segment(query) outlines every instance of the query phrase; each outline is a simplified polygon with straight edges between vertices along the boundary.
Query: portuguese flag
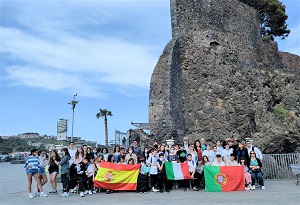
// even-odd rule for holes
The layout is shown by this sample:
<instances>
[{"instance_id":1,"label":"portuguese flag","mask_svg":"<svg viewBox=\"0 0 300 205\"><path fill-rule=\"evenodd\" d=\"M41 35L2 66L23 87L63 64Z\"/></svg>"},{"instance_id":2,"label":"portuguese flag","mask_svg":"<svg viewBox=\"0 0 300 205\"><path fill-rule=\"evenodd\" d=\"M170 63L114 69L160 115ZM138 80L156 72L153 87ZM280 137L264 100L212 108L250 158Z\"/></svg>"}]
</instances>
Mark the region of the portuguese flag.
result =
<instances>
[{"instance_id":1,"label":"portuguese flag","mask_svg":"<svg viewBox=\"0 0 300 205\"><path fill-rule=\"evenodd\" d=\"M97 187L106 189L111 190L136 190L137 184L137 179L139 172L140 165L139 164L135 165L119 164L115 164L107 162L101 162L100 166L97 172L97 174L94 180L94 186Z\"/></svg>"},{"instance_id":2,"label":"portuguese flag","mask_svg":"<svg viewBox=\"0 0 300 205\"><path fill-rule=\"evenodd\" d=\"M205 191L208 192L220 192L239 191L245 191L244 172L244 170L242 166L204 166L205 186Z\"/></svg>"},{"instance_id":3,"label":"portuguese flag","mask_svg":"<svg viewBox=\"0 0 300 205\"><path fill-rule=\"evenodd\" d=\"M189 171L188 163L186 162L181 163L173 162L165 162L165 166L167 178L169 180L176 180L191 179L191 177Z\"/></svg>"}]
</instances>

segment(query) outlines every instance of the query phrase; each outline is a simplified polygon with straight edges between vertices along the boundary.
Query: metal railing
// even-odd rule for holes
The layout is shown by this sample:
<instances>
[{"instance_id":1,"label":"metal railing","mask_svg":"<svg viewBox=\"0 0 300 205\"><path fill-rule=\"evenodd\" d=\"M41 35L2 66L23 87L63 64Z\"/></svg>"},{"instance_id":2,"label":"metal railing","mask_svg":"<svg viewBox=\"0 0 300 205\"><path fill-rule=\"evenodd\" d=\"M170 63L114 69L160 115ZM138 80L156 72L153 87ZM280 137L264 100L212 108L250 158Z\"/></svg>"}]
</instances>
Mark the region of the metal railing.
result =
<instances>
[{"instance_id":1,"label":"metal railing","mask_svg":"<svg viewBox=\"0 0 300 205\"><path fill-rule=\"evenodd\" d=\"M291 169L290 164L300 164L300 153L294 153L290 154L263 154L262 166L262 170L264 178L269 179L282 179L295 178L295 174L293 173Z\"/></svg>"}]
</instances>

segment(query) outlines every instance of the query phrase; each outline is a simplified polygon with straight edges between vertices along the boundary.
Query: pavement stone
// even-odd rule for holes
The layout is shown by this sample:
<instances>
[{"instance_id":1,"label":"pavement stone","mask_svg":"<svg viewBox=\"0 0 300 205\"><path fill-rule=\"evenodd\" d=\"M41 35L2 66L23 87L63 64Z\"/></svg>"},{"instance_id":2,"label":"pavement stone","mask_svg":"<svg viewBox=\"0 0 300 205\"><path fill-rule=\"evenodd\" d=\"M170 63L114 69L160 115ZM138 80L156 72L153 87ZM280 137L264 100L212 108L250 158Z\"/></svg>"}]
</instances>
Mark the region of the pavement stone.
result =
<instances>
[{"instance_id":1,"label":"pavement stone","mask_svg":"<svg viewBox=\"0 0 300 205\"><path fill-rule=\"evenodd\" d=\"M300 205L300 185L295 184L296 180L265 180L266 190L257 189L253 191L219 192L206 192L202 189L199 191L190 191L184 192L183 189L173 190L169 193L158 193L148 192L147 194L143 194L132 192L124 192L107 194L105 193L99 193L82 197L77 194L73 194L69 197L61 197L58 195L53 195L49 194L49 197L36 197L32 199L28 199L27 184L27 179L25 171L22 164L0 163L0 178L1 182L0 197L0 205L42 205L68 204L73 205L99 204L112 205L118 204L129 205L149 205L156 204L175 205L198 204L204 205L225 204L233 205L238 204L264 205L268 204L277 205ZM44 189L47 194L51 189L49 181L44 185ZM62 190L62 184L58 182L58 190ZM37 187L35 182L33 179L33 187Z\"/></svg>"}]
</instances>

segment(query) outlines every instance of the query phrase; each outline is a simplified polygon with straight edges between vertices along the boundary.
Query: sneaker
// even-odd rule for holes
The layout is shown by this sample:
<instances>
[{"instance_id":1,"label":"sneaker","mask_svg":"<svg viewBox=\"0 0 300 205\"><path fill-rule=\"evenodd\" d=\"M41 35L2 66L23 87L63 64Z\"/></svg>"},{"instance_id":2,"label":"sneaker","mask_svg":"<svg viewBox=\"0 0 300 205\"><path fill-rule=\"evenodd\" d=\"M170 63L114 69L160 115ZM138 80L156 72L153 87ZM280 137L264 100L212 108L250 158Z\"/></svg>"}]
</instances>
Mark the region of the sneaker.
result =
<instances>
[{"instance_id":1,"label":"sneaker","mask_svg":"<svg viewBox=\"0 0 300 205\"><path fill-rule=\"evenodd\" d=\"M29 198L32 199L34 198L33 194L29 193Z\"/></svg>"},{"instance_id":2,"label":"sneaker","mask_svg":"<svg viewBox=\"0 0 300 205\"><path fill-rule=\"evenodd\" d=\"M84 197L84 192L80 192L80 196L83 197Z\"/></svg>"},{"instance_id":3,"label":"sneaker","mask_svg":"<svg viewBox=\"0 0 300 205\"><path fill-rule=\"evenodd\" d=\"M67 197L71 195L67 192L65 192L60 196L65 197Z\"/></svg>"},{"instance_id":4,"label":"sneaker","mask_svg":"<svg viewBox=\"0 0 300 205\"><path fill-rule=\"evenodd\" d=\"M88 193L90 195L92 195L93 194L91 190L89 190Z\"/></svg>"},{"instance_id":5,"label":"sneaker","mask_svg":"<svg viewBox=\"0 0 300 205\"><path fill-rule=\"evenodd\" d=\"M156 187L153 187L152 190L154 192L158 192L160 191L154 188Z\"/></svg>"},{"instance_id":6,"label":"sneaker","mask_svg":"<svg viewBox=\"0 0 300 205\"><path fill-rule=\"evenodd\" d=\"M264 190L265 190L265 186L261 186L261 189Z\"/></svg>"},{"instance_id":7,"label":"sneaker","mask_svg":"<svg viewBox=\"0 0 300 205\"><path fill-rule=\"evenodd\" d=\"M70 192L73 193L74 193L74 189L70 189Z\"/></svg>"},{"instance_id":8,"label":"sneaker","mask_svg":"<svg viewBox=\"0 0 300 205\"><path fill-rule=\"evenodd\" d=\"M193 188L194 191L198 191L199 190L195 185Z\"/></svg>"},{"instance_id":9,"label":"sneaker","mask_svg":"<svg viewBox=\"0 0 300 205\"><path fill-rule=\"evenodd\" d=\"M40 192L40 197L48 197L48 195L43 192Z\"/></svg>"},{"instance_id":10,"label":"sneaker","mask_svg":"<svg viewBox=\"0 0 300 205\"><path fill-rule=\"evenodd\" d=\"M158 192L163 193L163 190L161 190Z\"/></svg>"},{"instance_id":11,"label":"sneaker","mask_svg":"<svg viewBox=\"0 0 300 205\"><path fill-rule=\"evenodd\" d=\"M53 194L57 194L57 190L53 190L50 192L49 193Z\"/></svg>"},{"instance_id":12,"label":"sneaker","mask_svg":"<svg viewBox=\"0 0 300 205\"><path fill-rule=\"evenodd\" d=\"M250 190L250 187L248 186L244 188L246 189L244 190Z\"/></svg>"},{"instance_id":13,"label":"sneaker","mask_svg":"<svg viewBox=\"0 0 300 205\"><path fill-rule=\"evenodd\" d=\"M169 193L170 191L171 190L167 190L165 191Z\"/></svg>"},{"instance_id":14,"label":"sneaker","mask_svg":"<svg viewBox=\"0 0 300 205\"><path fill-rule=\"evenodd\" d=\"M88 190L85 190L84 194L86 195L90 192Z\"/></svg>"},{"instance_id":15,"label":"sneaker","mask_svg":"<svg viewBox=\"0 0 300 205\"><path fill-rule=\"evenodd\" d=\"M255 190L255 185L252 185L251 190Z\"/></svg>"},{"instance_id":16,"label":"sneaker","mask_svg":"<svg viewBox=\"0 0 300 205\"><path fill-rule=\"evenodd\" d=\"M95 190L94 189L93 194L96 194L98 192Z\"/></svg>"}]
</instances>

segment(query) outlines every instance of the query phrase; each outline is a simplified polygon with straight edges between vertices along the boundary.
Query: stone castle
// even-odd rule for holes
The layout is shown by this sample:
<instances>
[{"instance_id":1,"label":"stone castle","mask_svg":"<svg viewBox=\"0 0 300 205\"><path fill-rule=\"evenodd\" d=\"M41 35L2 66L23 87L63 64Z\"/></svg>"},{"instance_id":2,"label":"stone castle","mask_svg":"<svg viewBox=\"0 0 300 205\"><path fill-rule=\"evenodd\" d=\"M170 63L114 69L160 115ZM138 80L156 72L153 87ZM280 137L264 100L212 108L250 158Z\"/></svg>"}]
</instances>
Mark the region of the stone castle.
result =
<instances>
[{"instance_id":1,"label":"stone castle","mask_svg":"<svg viewBox=\"0 0 300 205\"><path fill-rule=\"evenodd\" d=\"M207 141L214 142L217 138L222 140L233 135L240 139L254 138L256 145L262 148L264 153L278 153L300 151L300 57L292 54L279 52L275 41L263 41L260 35L259 24L256 10L237 0L171 0L171 10L172 38L163 51L152 75L150 86L150 92L149 113L151 134L155 135L159 141L164 140L172 133L180 138L187 135L193 140L205 137Z\"/></svg>"}]
</instances>

